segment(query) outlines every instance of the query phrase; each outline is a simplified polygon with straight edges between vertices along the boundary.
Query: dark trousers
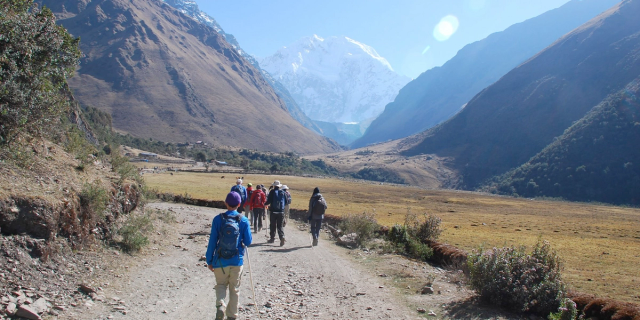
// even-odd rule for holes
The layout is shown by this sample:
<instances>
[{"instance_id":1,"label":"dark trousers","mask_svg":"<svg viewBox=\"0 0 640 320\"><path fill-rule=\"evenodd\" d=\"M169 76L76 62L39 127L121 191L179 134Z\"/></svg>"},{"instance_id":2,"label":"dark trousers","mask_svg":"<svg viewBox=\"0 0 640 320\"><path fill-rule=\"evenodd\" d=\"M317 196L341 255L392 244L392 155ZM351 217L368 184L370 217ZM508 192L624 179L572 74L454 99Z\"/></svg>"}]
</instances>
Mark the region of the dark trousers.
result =
<instances>
[{"instance_id":1,"label":"dark trousers","mask_svg":"<svg viewBox=\"0 0 640 320\"><path fill-rule=\"evenodd\" d=\"M284 239L285 237L283 229L284 212L270 212L270 239L275 239L276 228L280 239Z\"/></svg>"},{"instance_id":2,"label":"dark trousers","mask_svg":"<svg viewBox=\"0 0 640 320\"><path fill-rule=\"evenodd\" d=\"M254 208L253 211L253 215L252 220L253 220L252 224L256 232L263 227L263 223L262 220L265 213L265 209L263 208Z\"/></svg>"},{"instance_id":3,"label":"dark trousers","mask_svg":"<svg viewBox=\"0 0 640 320\"><path fill-rule=\"evenodd\" d=\"M314 240L319 238L319 234L323 220L321 219L312 219L310 220L311 228L311 232Z\"/></svg>"}]
</instances>

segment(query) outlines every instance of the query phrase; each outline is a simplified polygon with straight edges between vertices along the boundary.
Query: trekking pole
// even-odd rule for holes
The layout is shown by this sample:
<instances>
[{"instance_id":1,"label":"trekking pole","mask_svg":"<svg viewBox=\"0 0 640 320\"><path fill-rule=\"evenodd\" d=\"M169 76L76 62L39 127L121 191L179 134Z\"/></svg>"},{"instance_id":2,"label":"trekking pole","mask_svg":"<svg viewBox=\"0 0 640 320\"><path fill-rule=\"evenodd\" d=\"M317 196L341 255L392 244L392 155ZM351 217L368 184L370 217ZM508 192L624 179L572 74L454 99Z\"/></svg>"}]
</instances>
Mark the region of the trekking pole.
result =
<instances>
[{"instance_id":1,"label":"trekking pole","mask_svg":"<svg viewBox=\"0 0 640 320\"><path fill-rule=\"evenodd\" d=\"M258 309L256 297L255 290L252 277L253 272L250 260L250 257L248 247L245 246L246 251L247 255L247 259L250 271L249 273L250 275L250 282L253 295L253 299L255 308L256 308L257 316L259 316L259 309Z\"/></svg>"}]
</instances>

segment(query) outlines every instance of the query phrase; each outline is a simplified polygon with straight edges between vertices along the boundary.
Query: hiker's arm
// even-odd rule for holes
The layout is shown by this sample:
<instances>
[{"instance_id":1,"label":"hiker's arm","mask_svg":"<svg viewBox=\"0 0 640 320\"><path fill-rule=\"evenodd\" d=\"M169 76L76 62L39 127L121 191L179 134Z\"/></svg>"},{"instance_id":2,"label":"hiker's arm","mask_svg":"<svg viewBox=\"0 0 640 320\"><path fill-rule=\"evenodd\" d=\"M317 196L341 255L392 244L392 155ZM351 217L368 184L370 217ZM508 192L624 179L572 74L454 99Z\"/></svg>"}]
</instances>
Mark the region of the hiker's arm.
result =
<instances>
[{"instance_id":1,"label":"hiker's arm","mask_svg":"<svg viewBox=\"0 0 640 320\"><path fill-rule=\"evenodd\" d=\"M209 243L207 247L206 257L206 261L208 266L212 266L213 264L213 258L216 248L218 240L218 233L217 231L219 227L217 225L217 219L214 218L212 222L211 232L210 234Z\"/></svg>"},{"instance_id":2,"label":"hiker's arm","mask_svg":"<svg viewBox=\"0 0 640 320\"><path fill-rule=\"evenodd\" d=\"M248 219L245 216L243 219L245 223L243 223L243 232L242 243L247 247L251 245L252 241L252 239L251 228L250 228Z\"/></svg>"}]
</instances>

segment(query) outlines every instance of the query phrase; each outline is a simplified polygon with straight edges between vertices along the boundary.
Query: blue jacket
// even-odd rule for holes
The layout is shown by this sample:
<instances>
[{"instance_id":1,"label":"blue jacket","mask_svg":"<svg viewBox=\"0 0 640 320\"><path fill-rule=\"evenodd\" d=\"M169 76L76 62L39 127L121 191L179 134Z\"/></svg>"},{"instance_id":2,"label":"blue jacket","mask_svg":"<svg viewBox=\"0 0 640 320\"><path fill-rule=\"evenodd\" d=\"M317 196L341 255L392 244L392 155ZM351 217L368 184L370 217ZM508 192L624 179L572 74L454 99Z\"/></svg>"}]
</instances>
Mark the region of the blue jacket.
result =
<instances>
[{"instance_id":1,"label":"blue jacket","mask_svg":"<svg viewBox=\"0 0 640 320\"><path fill-rule=\"evenodd\" d=\"M231 189L230 191L234 191L240 194L241 200L241 206L245 206L244 205L247 200L247 191L245 187L241 185L234 185Z\"/></svg>"},{"instance_id":2,"label":"blue jacket","mask_svg":"<svg viewBox=\"0 0 640 320\"><path fill-rule=\"evenodd\" d=\"M252 236L248 219L243 215L239 223L240 235L238 238L238 250L239 254L230 259L219 258L217 250L219 231L222 226L223 222L222 214L218 214L212 221L211 233L206 255L206 261L208 265L211 265L215 268L233 266L242 266L243 264L244 249L243 245L248 247L252 242ZM227 211L226 214L231 217L237 216L239 213L235 211Z\"/></svg>"}]
</instances>

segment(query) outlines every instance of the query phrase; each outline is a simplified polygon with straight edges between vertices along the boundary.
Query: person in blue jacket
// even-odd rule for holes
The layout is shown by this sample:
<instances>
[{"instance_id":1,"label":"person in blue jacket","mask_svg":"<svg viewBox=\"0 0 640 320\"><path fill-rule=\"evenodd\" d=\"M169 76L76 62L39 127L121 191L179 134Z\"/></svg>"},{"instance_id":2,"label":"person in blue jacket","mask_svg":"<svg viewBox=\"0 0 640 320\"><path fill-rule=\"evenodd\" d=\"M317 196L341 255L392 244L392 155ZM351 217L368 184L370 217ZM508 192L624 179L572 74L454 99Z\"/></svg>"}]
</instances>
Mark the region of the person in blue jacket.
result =
<instances>
[{"instance_id":1,"label":"person in blue jacket","mask_svg":"<svg viewBox=\"0 0 640 320\"><path fill-rule=\"evenodd\" d=\"M237 319L238 313L239 291L243 269L243 258L245 250L252 242L252 237L248 219L236 211L242 202L240 195L235 192L230 192L227 196L225 202L227 211L213 218L211 232L206 254L206 261L209 269L214 273L216 280L216 320L223 320L226 312L227 319ZM225 304L227 288L229 292L229 303ZM233 242L237 242L234 248Z\"/></svg>"}]
</instances>

